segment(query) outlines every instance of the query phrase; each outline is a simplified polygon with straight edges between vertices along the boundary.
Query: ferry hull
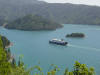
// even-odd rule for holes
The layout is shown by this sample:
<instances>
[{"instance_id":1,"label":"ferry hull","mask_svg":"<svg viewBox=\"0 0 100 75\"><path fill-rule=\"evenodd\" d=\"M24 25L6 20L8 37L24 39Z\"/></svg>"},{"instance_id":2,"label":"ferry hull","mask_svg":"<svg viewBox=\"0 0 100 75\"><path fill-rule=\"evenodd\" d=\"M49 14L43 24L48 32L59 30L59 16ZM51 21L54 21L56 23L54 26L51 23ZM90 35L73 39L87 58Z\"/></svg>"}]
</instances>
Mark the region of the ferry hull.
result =
<instances>
[{"instance_id":1,"label":"ferry hull","mask_svg":"<svg viewBox=\"0 0 100 75\"><path fill-rule=\"evenodd\" d=\"M62 45L64 46L68 44L67 42L59 42L49 41L50 44Z\"/></svg>"}]
</instances>

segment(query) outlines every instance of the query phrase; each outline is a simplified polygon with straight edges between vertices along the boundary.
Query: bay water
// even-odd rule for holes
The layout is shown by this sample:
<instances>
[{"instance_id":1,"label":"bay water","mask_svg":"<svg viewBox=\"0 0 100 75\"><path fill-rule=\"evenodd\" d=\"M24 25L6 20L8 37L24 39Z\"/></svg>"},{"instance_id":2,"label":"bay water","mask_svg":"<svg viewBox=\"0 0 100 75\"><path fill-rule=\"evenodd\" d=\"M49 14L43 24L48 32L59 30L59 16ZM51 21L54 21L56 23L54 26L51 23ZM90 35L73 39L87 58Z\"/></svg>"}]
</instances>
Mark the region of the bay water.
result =
<instances>
[{"instance_id":1,"label":"bay water","mask_svg":"<svg viewBox=\"0 0 100 75\"><path fill-rule=\"evenodd\" d=\"M24 63L28 66L26 67L32 67L36 65L38 65L43 68L43 71L45 75L48 70L49 72L51 68L52 70L51 64L55 64L56 65L61 69L58 73L57 75L63 75L65 67L66 68L70 69L68 70L73 70L73 63L74 65L75 61L79 61L82 64L87 64L88 67L92 66L94 67L96 71L96 75L100 75L100 26L84 25L78 25L68 24L64 24L64 27L56 30L54 31L29 31L11 30L5 29L1 27L0 28L0 34L4 35L5 36L14 44L11 48L12 55L13 53L17 61L18 61L18 57L21 55L25 56L23 58ZM68 44L67 46L63 46L57 45L49 44L49 40L54 39L52 38L63 39L68 42ZM66 34L69 34L74 32L79 32L84 33L86 37L84 38L65 38Z\"/></svg>"}]
</instances>

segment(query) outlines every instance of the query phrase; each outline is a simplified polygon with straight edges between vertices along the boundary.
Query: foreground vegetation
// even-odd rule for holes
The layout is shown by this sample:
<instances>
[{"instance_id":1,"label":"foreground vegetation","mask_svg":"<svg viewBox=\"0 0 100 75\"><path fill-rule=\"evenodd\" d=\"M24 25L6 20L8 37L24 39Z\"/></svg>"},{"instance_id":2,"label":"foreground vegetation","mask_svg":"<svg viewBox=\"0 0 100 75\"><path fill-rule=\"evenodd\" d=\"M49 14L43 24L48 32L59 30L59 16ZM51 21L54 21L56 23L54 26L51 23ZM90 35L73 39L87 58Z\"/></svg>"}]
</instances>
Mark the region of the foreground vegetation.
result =
<instances>
[{"instance_id":1,"label":"foreground vegetation","mask_svg":"<svg viewBox=\"0 0 100 75\"><path fill-rule=\"evenodd\" d=\"M13 58L11 54L10 49L5 49L3 46L2 38L0 35L0 75L44 75L42 71L42 68L38 66L38 65L28 69L27 70L22 60L22 56L19 57L19 60L17 64L16 63L15 59ZM73 67L73 69L70 73L70 71L67 70L69 69L65 69L65 72L61 75L95 75L95 71L93 67L88 68L86 65L87 64L82 64L77 61L76 61ZM47 71L47 75L57 75L57 72L61 71L60 70L60 68L53 64L51 66L55 67L54 68L48 72ZM35 71L33 70L37 69L37 72L34 73L33 71Z\"/></svg>"}]
</instances>

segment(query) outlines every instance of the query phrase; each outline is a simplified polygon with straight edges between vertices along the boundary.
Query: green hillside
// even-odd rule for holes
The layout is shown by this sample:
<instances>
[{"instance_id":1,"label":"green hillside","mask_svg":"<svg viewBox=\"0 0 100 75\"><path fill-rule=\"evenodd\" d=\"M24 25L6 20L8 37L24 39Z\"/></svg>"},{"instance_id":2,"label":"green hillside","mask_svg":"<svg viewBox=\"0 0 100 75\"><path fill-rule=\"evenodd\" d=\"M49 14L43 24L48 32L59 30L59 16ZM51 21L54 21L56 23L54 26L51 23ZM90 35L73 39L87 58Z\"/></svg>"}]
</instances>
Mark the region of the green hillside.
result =
<instances>
[{"instance_id":1,"label":"green hillside","mask_svg":"<svg viewBox=\"0 0 100 75\"><path fill-rule=\"evenodd\" d=\"M62 24L68 23L66 24L83 24L96 25L100 25L100 8L99 6L95 6L81 5L74 4L64 3L65 4L57 3L48 3L35 0L27 0L29 1L25 0L26 1L22 0L9 0L11 1L5 0L0 0L0 25L2 25L2 22L5 23L5 22L2 21L11 21L12 21L25 16L29 14L37 14L47 19L49 19Z\"/></svg>"}]
</instances>

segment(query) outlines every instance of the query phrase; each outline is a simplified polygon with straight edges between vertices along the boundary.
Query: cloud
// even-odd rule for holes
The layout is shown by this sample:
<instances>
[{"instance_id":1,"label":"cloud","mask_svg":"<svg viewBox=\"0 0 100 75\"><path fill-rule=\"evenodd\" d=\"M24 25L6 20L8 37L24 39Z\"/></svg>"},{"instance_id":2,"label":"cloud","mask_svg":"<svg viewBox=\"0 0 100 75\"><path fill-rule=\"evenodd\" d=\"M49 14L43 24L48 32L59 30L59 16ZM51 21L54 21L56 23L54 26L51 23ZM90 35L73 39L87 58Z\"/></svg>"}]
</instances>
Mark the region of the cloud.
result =
<instances>
[{"instance_id":1,"label":"cloud","mask_svg":"<svg viewBox=\"0 0 100 75\"><path fill-rule=\"evenodd\" d=\"M44 0L51 3L68 3L81 4L94 5L99 5L100 7L100 0Z\"/></svg>"}]
</instances>

